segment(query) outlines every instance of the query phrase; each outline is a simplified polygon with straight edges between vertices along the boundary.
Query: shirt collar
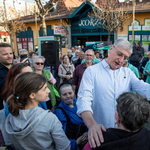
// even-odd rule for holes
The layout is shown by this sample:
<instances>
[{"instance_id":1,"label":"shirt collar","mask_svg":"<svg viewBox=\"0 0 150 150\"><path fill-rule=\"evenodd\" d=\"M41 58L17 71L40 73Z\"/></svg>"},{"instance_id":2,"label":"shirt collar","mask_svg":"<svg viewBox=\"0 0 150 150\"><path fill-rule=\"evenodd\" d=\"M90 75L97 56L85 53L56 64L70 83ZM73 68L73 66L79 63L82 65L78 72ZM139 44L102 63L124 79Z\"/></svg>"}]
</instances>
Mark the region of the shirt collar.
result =
<instances>
[{"instance_id":1,"label":"shirt collar","mask_svg":"<svg viewBox=\"0 0 150 150\"><path fill-rule=\"evenodd\" d=\"M83 64L83 68L87 68L86 63L85 65L85 61ZM93 62L92 65L94 65Z\"/></svg>"},{"instance_id":2,"label":"shirt collar","mask_svg":"<svg viewBox=\"0 0 150 150\"><path fill-rule=\"evenodd\" d=\"M109 64L105 61L107 60L105 59L103 60L101 61L103 62L101 62L104 68L106 68L110 69L110 68ZM120 69L122 66L117 69L116 70ZM115 70L114 69L114 71L115 71Z\"/></svg>"},{"instance_id":3,"label":"shirt collar","mask_svg":"<svg viewBox=\"0 0 150 150\"><path fill-rule=\"evenodd\" d=\"M108 63L107 64L106 59L103 59L102 62L101 62L104 68L109 68L110 70L110 67Z\"/></svg>"}]
</instances>

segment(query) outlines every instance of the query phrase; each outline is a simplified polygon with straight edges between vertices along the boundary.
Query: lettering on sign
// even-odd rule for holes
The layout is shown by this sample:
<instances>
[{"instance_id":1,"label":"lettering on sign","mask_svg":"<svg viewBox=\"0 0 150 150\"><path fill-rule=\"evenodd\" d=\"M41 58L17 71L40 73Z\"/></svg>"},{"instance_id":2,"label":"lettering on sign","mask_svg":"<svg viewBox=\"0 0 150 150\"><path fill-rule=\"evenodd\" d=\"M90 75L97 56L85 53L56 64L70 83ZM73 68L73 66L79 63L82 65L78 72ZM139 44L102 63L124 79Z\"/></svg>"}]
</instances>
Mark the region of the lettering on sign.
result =
<instances>
[{"instance_id":1,"label":"lettering on sign","mask_svg":"<svg viewBox=\"0 0 150 150\"><path fill-rule=\"evenodd\" d=\"M83 18L85 19L80 20L78 24L80 27L97 27L98 23L98 20L94 21L92 19L88 18Z\"/></svg>"}]
</instances>

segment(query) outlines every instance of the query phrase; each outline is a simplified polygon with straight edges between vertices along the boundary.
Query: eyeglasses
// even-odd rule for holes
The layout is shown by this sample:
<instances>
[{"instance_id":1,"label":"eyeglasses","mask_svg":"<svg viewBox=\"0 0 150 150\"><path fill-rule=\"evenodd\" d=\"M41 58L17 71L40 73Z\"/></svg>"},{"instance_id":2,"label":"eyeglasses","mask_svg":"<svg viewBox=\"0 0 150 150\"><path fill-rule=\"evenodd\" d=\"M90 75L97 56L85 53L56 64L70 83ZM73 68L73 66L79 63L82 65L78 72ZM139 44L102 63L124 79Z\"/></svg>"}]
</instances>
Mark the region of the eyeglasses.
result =
<instances>
[{"instance_id":1,"label":"eyeglasses","mask_svg":"<svg viewBox=\"0 0 150 150\"><path fill-rule=\"evenodd\" d=\"M34 64L39 65L44 65L44 63L37 62Z\"/></svg>"},{"instance_id":2,"label":"eyeglasses","mask_svg":"<svg viewBox=\"0 0 150 150\"><path fill-rule=\"evenodd\" d=\"M91 56L89 57L95 56L90 54L85 54L85 56Z\"/></svg>"},{"instance_id":3,"label":"eyeglasses","mask_svg":"<svg viewBox=\"0 0 150 150\"><path fill-rule=\"evenodd\" d=\"M114 49L115 49L117 54L119 57L123 57L124 60L126 60L130 58L128 56L124 56L124 54L117 50L113 44Z\"/></svg>"}]
</instances>

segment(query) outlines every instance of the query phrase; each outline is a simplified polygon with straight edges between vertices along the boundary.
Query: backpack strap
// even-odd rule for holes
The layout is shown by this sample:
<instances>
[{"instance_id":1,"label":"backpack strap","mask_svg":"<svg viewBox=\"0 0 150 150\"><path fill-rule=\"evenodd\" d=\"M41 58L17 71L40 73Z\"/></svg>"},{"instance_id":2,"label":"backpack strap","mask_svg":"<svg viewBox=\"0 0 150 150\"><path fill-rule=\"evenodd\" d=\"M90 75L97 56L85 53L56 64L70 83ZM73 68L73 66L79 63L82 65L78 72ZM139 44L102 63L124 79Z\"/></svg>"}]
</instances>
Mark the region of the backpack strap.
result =
<instances>
[{"instance_id":1,"label":"backpack strap","mask_svg":"<svg viewBox=\"0 0 150 150\"><path fill-rule=\"evenodd\" d=\"M62 65L66 72L68 72L66 68Z\"/></svg>"},{"instance_id":2,"label":"backpack strap","mask_svg":"<svg viewBox=\"0 0 150 150\"><path fill-rule=\"evenodd\" d=\"M61 109L62 111L65 115L67 119L67 121L70 121L70 119L68 115L62 107L57 107L57 109Z\"/></svg>"}]
</instances>

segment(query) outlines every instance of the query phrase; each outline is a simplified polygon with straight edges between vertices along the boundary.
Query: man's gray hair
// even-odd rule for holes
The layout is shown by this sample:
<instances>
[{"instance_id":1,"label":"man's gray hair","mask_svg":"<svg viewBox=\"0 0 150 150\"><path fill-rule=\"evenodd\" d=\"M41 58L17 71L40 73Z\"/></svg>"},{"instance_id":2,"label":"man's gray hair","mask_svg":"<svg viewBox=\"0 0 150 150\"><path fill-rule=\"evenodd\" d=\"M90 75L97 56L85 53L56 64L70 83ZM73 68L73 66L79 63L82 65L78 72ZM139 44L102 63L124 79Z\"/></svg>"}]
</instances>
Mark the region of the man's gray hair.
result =
<instances>
[{"instance_id":1,"label":"man's gray hair","mask_svg":"<svg viewBox=\"0 0 150 150\"><path fill-rule=\"evenodd\" d=\"M73 85L67 84L65 84L61 86L59 90L60 97L62 93L62 89L68 87L70 87L72 90L74 94L74 90L72 86Z\"/></svg>"},{"instance_id":2,"label":"man's gray hair","mask_svg":"<svg viewBox=\"0 0 150 150\"><path fill-rule=\"evenodd\" d=\"M35 63L38 58L39 60L39 58L43 60L44 63L45 61L45 57L41 56L34 56L32 60L33 60L33 63Z\"/></svg>"},{"instance_id":3,"label":"man's gray hair","mask_svg":"<svg viewBox=\"0 0 150 150\"><path fill-rule=\"evenodd\" d=\"M70 52L72 53L72 51L73 50L69 49L68 48L67 53Z\"/></svg>"},{"instance_id":4,"label":"man's gray hair","mask_svg":"<svg viewBox=\"0 0 150 150\"><path fill-rule=\"evenodd\" d=\"M22 52L27 52L28 55L28 51L25 49L21 49L20 51L19 49L19 54L20 56Z\"/></svg>"},{"instance_id":5,"label":"man's gray hair","mask_svg":"<svg viewBox=\"0 0 150 150\"><path fill-rule=\"evenodd\" d=\"M80 52L80 50L78 48L75 52L76 54L76 52Z\"/></svg>"},{"instance_id":6,"label":"man's gray hair","mask_svg":"<svg viewBox=\"0 0 150 150\"><path fill-rule=\"evenodd\" d=\"M124 128L131 131L135 131L141 128L148 120L150 116L150 105L146 97L144 97L138 93L126 92L119 96L120 97L116 100L117 104L117 111L119 115L120 121Z\"/></svg>"},{"instance_id":7,"label":"man's gray hair","mask_svg":"<svg viewBox=\"0 0 150 150\"><path fill-rule=\"evenodd\" d=\"M87 51L90 50L93 54L94 56L94 52L93 49L87 49L85 53L85 55Z\"/></svg>"},{"instance_id":8,"label":"man's gray hair","mask_svg":"<svg viewBox=\"0 0 150 150\"><path fill-rule=\"evenodd\" d=\"M80 53L84 53L85 52L81 50Z\"/></svg>"},{"instance_id":9,"label":"man's gray hair","mask_svg":"<svg viewBox=\"0 0 150 150\"><path fill-rule=\"evenodd\" d=\"M122 39L117 39L114 44L114 45L116 48L121 46L122 47L127 50L131 53L132 53L132 46L130 42L126 40Z\"/></svg>"}]
</instances>

